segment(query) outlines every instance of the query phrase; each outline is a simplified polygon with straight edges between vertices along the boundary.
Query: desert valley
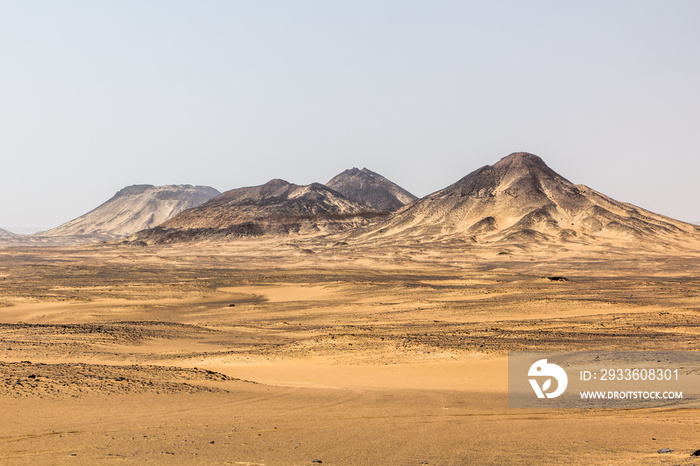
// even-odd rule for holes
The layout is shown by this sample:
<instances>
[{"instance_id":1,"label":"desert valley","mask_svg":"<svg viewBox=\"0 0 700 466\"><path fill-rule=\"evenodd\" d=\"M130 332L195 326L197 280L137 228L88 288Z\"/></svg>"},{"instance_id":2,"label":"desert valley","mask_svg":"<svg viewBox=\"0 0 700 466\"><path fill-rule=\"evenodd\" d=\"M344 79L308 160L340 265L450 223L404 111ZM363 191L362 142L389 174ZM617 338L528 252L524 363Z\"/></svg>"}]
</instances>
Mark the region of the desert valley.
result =
<instances>
[{"instance_id":1,"label":"desert valley","mask_svg":"<svg viewBox=\"0 0 700 466\"><path fill-rule=\"evenodd\" d=\"M448 187L420 199L369 169L349 169L324 184L297 185L280 179L221 193L205 186L130 186L87 214L48 231L27 237L0 230L0 393L3 408L0 429L0 463L92 464L96 462L192 464L700 464L693 452L700 450L700 405L633 409L508 409L508 351L700 351L700 227L648 211L565 179L534 154L518 152L464 176Z\"/></svg>"}]
</instances>

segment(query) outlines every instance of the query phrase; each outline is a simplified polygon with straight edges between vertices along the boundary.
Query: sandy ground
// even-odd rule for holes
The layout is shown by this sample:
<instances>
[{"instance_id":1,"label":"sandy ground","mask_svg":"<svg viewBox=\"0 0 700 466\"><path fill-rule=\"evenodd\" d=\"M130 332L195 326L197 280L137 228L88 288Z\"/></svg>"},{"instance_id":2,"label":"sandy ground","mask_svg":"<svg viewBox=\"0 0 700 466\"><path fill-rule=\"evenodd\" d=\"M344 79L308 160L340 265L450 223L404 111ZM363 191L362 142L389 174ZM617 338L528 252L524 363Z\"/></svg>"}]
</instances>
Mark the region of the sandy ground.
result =
<instances>
[{"instance_id":1,"label":"sandy ground","mask_svg":"<svg viewBox=\"0 0 700 466\"><path fill-rule=\"evenodd\" d=\"M152 247L102 245L67 248L0 248L0 462L4 464L71 463L319 464L486 464L700 464L690 453L700 448L698 409L576 410L520 410L507 408L507 350L699 350L700 282L699 255L690 250L637 250L611 245L580 249L411 244L398 248L299 239L287 241L259 240Z\"/></svg>"}]
</instances>

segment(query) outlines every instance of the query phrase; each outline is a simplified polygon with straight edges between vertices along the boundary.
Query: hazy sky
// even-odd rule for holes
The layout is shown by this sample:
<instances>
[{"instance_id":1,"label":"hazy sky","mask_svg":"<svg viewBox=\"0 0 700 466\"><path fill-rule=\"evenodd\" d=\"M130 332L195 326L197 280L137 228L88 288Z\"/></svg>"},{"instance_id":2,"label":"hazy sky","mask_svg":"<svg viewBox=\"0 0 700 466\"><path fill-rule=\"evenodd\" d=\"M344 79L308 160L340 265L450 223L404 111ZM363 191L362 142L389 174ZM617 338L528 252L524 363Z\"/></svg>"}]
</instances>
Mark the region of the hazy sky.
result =
<instances>
[{"instance_id":1,"label":"hazy sky","mask_svg":"<svg viewBox=\"0 0 700 466\"><path fill-rule=\"evenodd\" d=\"M657 212L692 222L700 216L700 1L589 1L355 1L173 1L52 1L0 0L0 228L13 230L50 228L87 212L128 184L202 184L225 190L281 178L297 183L324 182L347 167L369 167L421 197L442 188L477 168L518 150L533 152L568 179Z\"/></svg>"}]
</instances>

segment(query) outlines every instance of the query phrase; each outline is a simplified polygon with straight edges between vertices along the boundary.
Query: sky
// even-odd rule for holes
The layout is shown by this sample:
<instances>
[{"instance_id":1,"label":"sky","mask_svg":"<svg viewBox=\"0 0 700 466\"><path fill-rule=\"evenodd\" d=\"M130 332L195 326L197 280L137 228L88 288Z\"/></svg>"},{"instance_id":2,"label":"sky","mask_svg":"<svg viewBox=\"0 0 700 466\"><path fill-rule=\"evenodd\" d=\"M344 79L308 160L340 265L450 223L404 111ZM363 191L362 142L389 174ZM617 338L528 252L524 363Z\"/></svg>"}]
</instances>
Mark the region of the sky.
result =
<instances>
[{"instance_id":1,"label":"sky","mask_svg":"<svg viewBox=\"0 0 700 466\"><path fill-rule=\"evenodd\" d=\"M281 178L294 183L325 182L348 167L368 167L421 197L439 190L478 168L519 150L535 153L562 176L621 200L685 221L700 221L700 0L481 1L341 0L334 1L92 0L0 0L0 228L22 233L51 228L93 209L123 187L134 184L187 184L212 186L221 191Z\"/></svg>"}]
</instances>

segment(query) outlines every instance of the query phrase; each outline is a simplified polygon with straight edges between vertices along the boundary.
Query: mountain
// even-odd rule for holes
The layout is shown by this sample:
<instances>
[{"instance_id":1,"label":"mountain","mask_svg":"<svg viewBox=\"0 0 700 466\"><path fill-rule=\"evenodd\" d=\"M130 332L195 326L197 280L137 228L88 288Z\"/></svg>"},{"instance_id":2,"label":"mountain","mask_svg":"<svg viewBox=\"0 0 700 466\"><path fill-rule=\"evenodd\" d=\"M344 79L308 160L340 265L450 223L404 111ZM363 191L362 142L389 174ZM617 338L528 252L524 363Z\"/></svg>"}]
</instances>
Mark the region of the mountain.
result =
<instances>
[{"instance_id":1,"label":"mountain","mask_svg":"<svg viewBox=\"0 0 700 466\"><path fill-rule=\"evenodd\" d=\"M392 212L417 199L414 195L382 176L365 168L361 169L353 168L344 171L327 182L326 186L340 193L352 201L366 205L376 211Z\"/></svg>"},{"instance_id":2,"label":"mountain","mask_svg":"<svg viewBox=\"0 0 700 466\"><path fill-rule=\"evenodd\" d=\"M417 201L394 213L383 222L358 235L371 238L377 235L384 237L400 236L417 239L437 240L441 238L460 238L480 242L502 242L522 244L551 241L586 242L602 239L625 239L632 240L649 239L662 242L683 238L689 234L695 237L700 233L700 227L672 219L608 197L583 185L575 185L551 169L536 155L521 152L511 154L491 166L485 166L469 174L450 186Z\"/></svg>"},{"instance_id":3,"label":"mountain","mask_svg":"<svg viewBox=\"0 0 700 466\"><path fill-rule=\"evenodd\" d=\"M350 200L334 190L318 183L307 185L296 185L280 179L274 179L263 185L230 190L212 199L198 207L183 212L158 227L140 232L133 237L136 240L161 243L199 238L222 237L257 236L269 234L312 233L322 233L331 232L368 223L370 218L387 215Z\"/></svg>"},{"instance_id":4,"label":"mountain","mask_svg":"<svg viewBox=\"0 0 700 466\"><path fill-rule=\"evenodd\" d=\"M7 230L0 229L0 238L13 237L17 235Z\"/></svg>"},{"instance_id":5,"label":"mountain","mask_svg":"<svg viewBox=\"0 0 700 466\"><path fill-rule=\"evenodd\" d=\"M220 193L216 189L206 186L176 185L157 186L147 185L133 185L120 190L109 200L93 210L75 219L50 230L39 233L35 236L44 237L80 237L107 240L127 236L143 229L154 227L186 209L198 206Z\"/></svg>"}]
</instances>

